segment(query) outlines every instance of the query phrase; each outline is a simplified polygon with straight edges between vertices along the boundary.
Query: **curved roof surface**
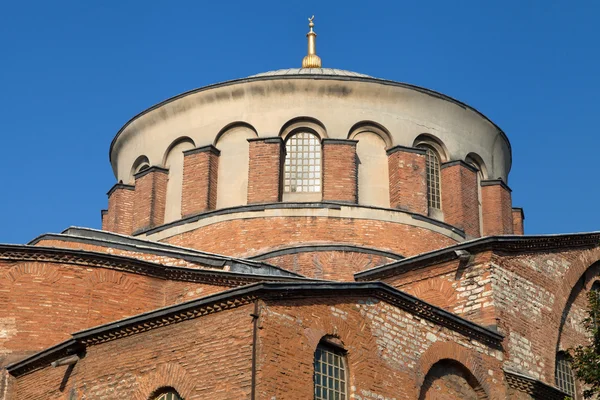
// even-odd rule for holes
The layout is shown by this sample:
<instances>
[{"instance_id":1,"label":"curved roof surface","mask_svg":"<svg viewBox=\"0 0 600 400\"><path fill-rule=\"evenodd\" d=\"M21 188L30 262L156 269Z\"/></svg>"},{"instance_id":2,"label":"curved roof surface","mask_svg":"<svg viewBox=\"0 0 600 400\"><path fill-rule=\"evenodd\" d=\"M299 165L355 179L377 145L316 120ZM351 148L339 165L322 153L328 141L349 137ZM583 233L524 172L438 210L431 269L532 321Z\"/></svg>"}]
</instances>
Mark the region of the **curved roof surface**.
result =
<instances>
[{"instance_id":1,"label":"curved roof surface","mask_svg":"<svg viewBox=\"0 0 600 400\"><path fill-rule=\"evenodd\" d=\"M133 117L123 125L112 140L109 150L109 159L112 163L112 152L115 144L119 136L130 123L145 114L155 109L185 96L202 91L233 84L243 83L254 80L284 79L297 77L304 78L308 78L307 75L327 79L327 77L338 80L363 80L371 82L402 87L407 88L431 95L459 105L472 110L494 125L505 139L510 149L510 142L502 129L481 112L465 103L439 92L415 85L374 77L368 75L346 70L327 68L287 68L259 73L248 77L235 79L198 88L185 92L167 99L139 113Z\"/></svg>"},{"instance_id":2,"label":"curved roof surface","mask_svg":"<svg viewBox=\"0 0 600 400\"><path fill-rule=\"evenodd\" d=\"M319 75L338 76L353 77L374 78L368 75L346 70L327 68L289 68L287 69L282 69L265 72L249 76L248 78L252 78L272 76L293 75Z\"/></svg>"}]
</instances>

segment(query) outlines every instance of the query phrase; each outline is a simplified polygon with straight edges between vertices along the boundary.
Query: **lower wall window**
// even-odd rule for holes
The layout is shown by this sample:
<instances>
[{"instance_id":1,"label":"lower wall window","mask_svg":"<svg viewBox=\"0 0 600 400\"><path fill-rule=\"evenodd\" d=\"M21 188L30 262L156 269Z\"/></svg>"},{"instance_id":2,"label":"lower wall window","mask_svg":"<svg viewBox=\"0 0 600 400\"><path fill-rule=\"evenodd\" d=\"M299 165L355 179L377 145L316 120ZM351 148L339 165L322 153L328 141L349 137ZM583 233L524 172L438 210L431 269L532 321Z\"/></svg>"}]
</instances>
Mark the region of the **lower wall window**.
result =
<instances>
[{"instance_id":1,"label":"lower wall window","mask_svg":"<svg viewBox=\"0 0 600 400\"><path fill-rule=\"evenodd\" d=\"M556 374L555 378L557 387L573 399L576 399L576 394L575 383L573 374L570 363L565 353L561 352L557 354L556 361Z\"/></svg>"},{"instance_id":2,"label":"lower wall window","mask_svg":"<svg viewBox=\"0 0 600 400\"><path fill-rule=\"evenodd\" d=\"M314 376L315 400L346 400L346 392L347 372L346 367L345 352L341 349L326 343L320 343L317 348L315 353L314 368Z\"/></svg>"}]
</instances>

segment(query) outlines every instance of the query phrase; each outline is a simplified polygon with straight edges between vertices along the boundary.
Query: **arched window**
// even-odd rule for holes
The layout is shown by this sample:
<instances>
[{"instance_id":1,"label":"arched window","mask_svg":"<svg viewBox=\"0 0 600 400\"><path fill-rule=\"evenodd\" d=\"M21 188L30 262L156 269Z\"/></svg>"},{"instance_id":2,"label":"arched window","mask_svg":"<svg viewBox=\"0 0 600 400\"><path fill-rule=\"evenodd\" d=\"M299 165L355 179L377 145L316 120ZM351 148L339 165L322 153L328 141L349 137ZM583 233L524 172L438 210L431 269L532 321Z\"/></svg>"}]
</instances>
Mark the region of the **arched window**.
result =
<instances>
[{"instance_id":1,"label":"arched window","mask_svg":"<svg viewBox=\"0 0 600 400\"><path fill-rule=\"evenodd\" d=\"M556 357L556 365L555 378L557 387L573 399L576 399L576 394L575 383L573 374L570 363L567 356L564 352L559 352Z\"/></svg>"},{"instance_id":2,"label":"arched window","mask_svg":"<svg viewBox=\"0 0 600 400\"><path fill-rule=\"evenodd\" d=\"M182 400L182 399L177 392L173 389L169 389L159 390L155 395L152 400Z\"/></svg>"},{"instance_id":3,"label":"arched window","mask_svg":"<svg viewBox=\"0 0 600 400\"><path fill-rule=\"evenodd\" d=\"M346 363L345 351L338 347L323 340L316 348L314 361L314 400L347 400L347 380L348 382Z\"/></svg>"},{"instance_id":4,"label":"arched window","mask_svg":"<svg viewBox=\"0 0 600 400\"><path fill-rule=\"evenodd\" d=\"M310 193L321 192L321 146L319 138L314 134L306 132L300 132L289 136L286 142L286 155L284 167L284 192L289 193Z\"/></svg>"},{"instance_id":5,"label":"arched window","mask_svg":"<svg viewBox=\"0 0 600 400\"><path fill-rule=\"evenodd\" d=\"M425 144L421 144L417 146L423 149L426 151L426 171L428 208L441 209L440 167L440 158L438 152L431 146Z\"/></svg>"}]
</instances>

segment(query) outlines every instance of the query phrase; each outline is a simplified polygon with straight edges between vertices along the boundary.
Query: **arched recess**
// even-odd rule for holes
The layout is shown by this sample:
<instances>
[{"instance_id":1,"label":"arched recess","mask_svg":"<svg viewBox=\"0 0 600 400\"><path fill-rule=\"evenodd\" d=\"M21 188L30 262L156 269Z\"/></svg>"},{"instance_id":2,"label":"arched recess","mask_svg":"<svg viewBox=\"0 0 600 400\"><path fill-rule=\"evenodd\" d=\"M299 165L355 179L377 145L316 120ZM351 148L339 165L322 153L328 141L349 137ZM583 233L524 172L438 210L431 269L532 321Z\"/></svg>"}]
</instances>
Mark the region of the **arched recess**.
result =
<instances>
[{"instance_id":1,"label":"arched recess","mask_svg":"<svg viewBox=\"0 0 600 400\"><path fill-rule=\"evenodd\" d=\"M248 175L249 161L249 144L247 139L257 137L256 130L249 124L242 122L238 122L229 124L218 133L214 146L220 150L218 169L217 198L216 209L243 205L247 204Z\"/></svg>"},{"instance_id":2,"label":"arched recess","mask_svg":"<svg viewBox=\"0 0 600 400\"><path fill-rule=\"evenodd\" d=\"M466 348L454 342L434 342L421 357L417 365L417 391L419 400L430 399L427 395L430 386L433 381L429 378L435 377L429 373L433 371L435 375L441 368L442 372L445 369L438 366L449 366L456 369L460 376L477 395L476 399L490 399L489 394L492 391L488 385L488 380L487 369L481 366L477 359L478 355L473 351Z\"/></svg>"},{"instance_id":3,"label":"arched recess","mask_svg":"<svg viewBox=\"0 0 600 400\"><path fill-rule=\"evenodd\" d=\"M316 135L321 139L328 138L326 128L322 122L314 118L305 116L301 116L292 119L283 125L279 133L280 137L285 140L290 134L299 132L300 131L304 131L312 133Z\"/></svg>"},{"instance_id":4,"label":"arched recess","mask_svg":"<svg viewBox=\"0 0 600 400\"><path fill-rule=\"evenodd\" d=\"M183 185L183 164L184 160L183 151L189 150L196 147L192 139L188 137L182 137L173 142L166 151L163 160L163 165L169 172L166 193L166 199L164 223L166 223L177 220L181 218L182 189Z\"/></svg>"},{"instance_id":5,"label":"arched recess","mask_svg":"<svg viewBox=\"0 0 600 400\"><path fill-rule=\"evenodd\" d=\"M559 280L560 284L555 288L554 292L556 300L553 305L550 315L546 322L551 333L549 343L555 344L555 353L561 350L560 344L564 321L564 316L568 311L568 306L574 299L578 290L582 284L586 287L591 287L596 277L600 276L600 248L596 248L581 254L579 258L572 260L568 271L563 278ZM546 364L548 367L548 373L553 374L555 370L555 359L553 356Z\"/></svg>"},{"instance_id":6,"label":"arched recess","mask_svg":"<svg viewBox=\"0 0 600 400\"><path fill-rule=\"evenodd\" d=\"M353 126L347 138L358 141L356 151L358 167L358 204L388 208L390 207L389 186L389 175L388 158L385 150L390 147L392 143L390 134L385 128L378 124L370 122L362 122Z\"/></svg>"},{"instance_id":7,"label":"arched recess","mask_svg":"<svg viewBox=\"0 0 600 400\"><path fill-rule=\"evenodd\" d=\"M434 364L425 377L418 398L420 400L433 400L442 399L449 400L453 399L460 400L472 400L489 399L483 388L475 376L463 365L455 360L447 359L443 359Z\"/></svg>"},{"instance_id":8,"label":"arched recess","mask_svg":"<svg viewBox=\"0 0 600 400\"><path fill-rule=\"evenodd\" d=\"M413 147L425 146L429 146L433 148L437 153L440 159L440 162L443 163L449 161L449 154L447 149L443 142L435 136L428 133L422 133L416 137L413 143Z\"/></svg>"},{"instance_id":9,"label":"arched recess","mask_svg":"<svg viewBox=\"0 0 600 400\"><path fill-rule=\"evenodd\" d=\"M134 185L135 181L134 175L141 171L150 167L149 160L145 155L141 155L136 159L131 168L129 178L129 183Z\"/></svg>"},{"instance_id":10,"label":"arched recess","mask_svg":"<svg viewBox=\"0 0 600 400\"><path fill-rule=\"evenodd\" d=\"M574 306L579 308L580 314L584 314L583 310L587 309L587 293L591 290L595 289L594 285L598 286L598 278L600 275L600 260L590 266L581 276L577 281L572 288L560 317L560 323L558 331L558 336L556 352L570 348L581 343L569 343L569 338L564 339L565 328L569 323L569 316L573 317L572 312ZM583 319L586 315L579 315L576 319L580 319L574 325L574 329L583 329ZM585 332L582 331L582 336L585 336Z\"/></svg>"}]
</instances>

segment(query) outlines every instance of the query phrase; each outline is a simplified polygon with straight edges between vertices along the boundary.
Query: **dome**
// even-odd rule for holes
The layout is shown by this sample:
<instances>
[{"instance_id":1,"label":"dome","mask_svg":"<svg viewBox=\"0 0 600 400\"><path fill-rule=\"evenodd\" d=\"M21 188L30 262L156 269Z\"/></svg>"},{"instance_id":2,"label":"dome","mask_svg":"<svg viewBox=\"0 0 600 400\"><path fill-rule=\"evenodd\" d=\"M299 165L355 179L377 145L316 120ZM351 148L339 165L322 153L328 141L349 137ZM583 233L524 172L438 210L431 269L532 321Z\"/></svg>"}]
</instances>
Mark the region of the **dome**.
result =
<instances>
[{"instance_id":1,"label":"dome","mask_svg":"<svg viewBox=\"0 0 600 400\"><path fill-rule=\"evenodd\" d=\"M249 76L248 78L253 78L275 76L281 76L286 75L290 76L295 75L310 75L333 76L351 77L368 78L374 78L368 75L356 72L346 70L329 68L289 68L287 69L282 69L270 71L265 72Z\"/></svg>"}]
</instances>

